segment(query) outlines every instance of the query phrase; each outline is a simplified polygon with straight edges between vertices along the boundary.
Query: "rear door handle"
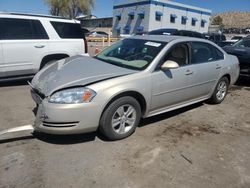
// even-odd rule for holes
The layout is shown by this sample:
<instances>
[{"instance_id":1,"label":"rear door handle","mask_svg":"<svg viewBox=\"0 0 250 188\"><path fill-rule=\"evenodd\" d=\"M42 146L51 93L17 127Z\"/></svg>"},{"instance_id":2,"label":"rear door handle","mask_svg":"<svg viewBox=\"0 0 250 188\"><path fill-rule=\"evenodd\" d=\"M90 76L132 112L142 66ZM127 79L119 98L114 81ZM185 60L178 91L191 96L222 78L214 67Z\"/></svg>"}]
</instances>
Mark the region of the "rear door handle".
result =
<instances>
[{"instance_id":1,"label":"rear door handle","mask_svg":"<svg viewBox=\"0 0 250 188\"><path fill-rule=\"evenodd\" d=\"M185 74L186 75L192 75L194 73L192 71L188 70L187 70Z\"/></svg>"},{"instance_id":2,"label":"rear door handle","mask_svg":"<svg viewBox=\"0 0 250 188\"><path fill-rule=\"evenodd\" d=\"M37 48L44 48L46 46L44 45L37 45L33 47Z\"/></svg>"}]
</instances>

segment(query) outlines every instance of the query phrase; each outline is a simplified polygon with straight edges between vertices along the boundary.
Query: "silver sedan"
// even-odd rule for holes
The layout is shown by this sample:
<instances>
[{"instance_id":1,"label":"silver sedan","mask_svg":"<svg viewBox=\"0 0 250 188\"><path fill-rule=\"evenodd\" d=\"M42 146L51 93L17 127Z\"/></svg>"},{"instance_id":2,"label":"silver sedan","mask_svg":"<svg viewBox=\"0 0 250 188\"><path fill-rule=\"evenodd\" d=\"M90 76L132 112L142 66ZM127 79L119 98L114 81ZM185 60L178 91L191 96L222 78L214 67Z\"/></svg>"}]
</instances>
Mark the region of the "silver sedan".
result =
<instances>
[{"instance_id":1,"label":"silver sedan","mask_svg":"<svg viewBox=\"0 0 250 188\"><path fill-rule=\"evenodd\" d=\"M163 113L186 106L202 101L208 100L212 103L221 103L226 96L229 85L235 83L239 74L239 63L237 58L224 52L222 49L213 43L206 40L185 37L165 36L135 36L120 41L107 48L93 58L80 56L74 57L59 61L44 68L32 79L31 88L32 97L38 105L38 110L36 120L34 126L35 130L51 134L76 134L90 132L98 130L110 140L118 140L130 136L135 130L141 119Z\"/></svg>"}]
</instances>

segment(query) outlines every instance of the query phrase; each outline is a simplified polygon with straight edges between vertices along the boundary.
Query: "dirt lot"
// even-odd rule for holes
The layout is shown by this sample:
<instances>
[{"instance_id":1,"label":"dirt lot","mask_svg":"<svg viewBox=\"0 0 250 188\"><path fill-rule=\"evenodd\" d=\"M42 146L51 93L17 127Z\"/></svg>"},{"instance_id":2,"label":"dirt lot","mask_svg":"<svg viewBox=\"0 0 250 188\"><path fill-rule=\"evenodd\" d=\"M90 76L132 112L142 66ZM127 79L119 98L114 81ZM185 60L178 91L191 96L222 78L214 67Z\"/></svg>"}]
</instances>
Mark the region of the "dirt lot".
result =
<instances>
[{"instance_id":1,"label":"dirt lot","mask_svg":"<svg viewBox=\"0 0 250 188\"><path fill-rule=\"evenodd\" d=\"M11 134L0 138L0 188L57 187L67 188L71 187L134 188L145 188L150 187L161 188L165 187L182 188L198 188L203 187L210 188L250 188L250 79L241 79L237 86L233 86L225 101L220 105L210 105L202 103L161 115L156 117L143 120L134 135L127 139L115 142L109 142L96 133L76 136L59 136L37 135L33 136L26 133ZM35 106L29 94L29 87L24 83L3 84L0 88L0 130L13 127L32 123L34 119L33 110Z\"/></svg>"}]
</instances>

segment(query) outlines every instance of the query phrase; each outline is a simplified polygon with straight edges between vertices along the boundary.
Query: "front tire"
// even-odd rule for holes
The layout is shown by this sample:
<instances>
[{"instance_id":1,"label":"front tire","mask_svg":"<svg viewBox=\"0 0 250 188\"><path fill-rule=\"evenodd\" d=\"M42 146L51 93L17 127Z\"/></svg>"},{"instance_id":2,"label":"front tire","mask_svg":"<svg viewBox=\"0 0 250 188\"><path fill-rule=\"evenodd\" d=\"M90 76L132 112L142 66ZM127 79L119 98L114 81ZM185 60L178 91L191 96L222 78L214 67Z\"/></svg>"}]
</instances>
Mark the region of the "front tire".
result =
<instances>
[{"instance_id":1,"label":"front tire","mask_svg":"<svg viewBox=\"0 0 250 188\"><path fill-rule=\"evenodd\" d=\"M229 82L228 78L224 77L222 78L221 78L217 84L213 94L211 98L209 100L210 103L215 104L220 104L225 98L227 94L229 86Z\"/></svg>"},{"instance_id":2,"label":"front tire","mask_svg":"<svg viewBox=\"0 0 250 188\"><path fill-rule=\"evenodd\" d=\"M120 140L130 136L132 134L133 134L139 123L141 118L141 109L140 105L137 100L132 97L127 96L129 97L123 97L116 100L109 105L104 112L101 118L100 123L100 130L103 135L110 140Z\"/></svg>"}]
</instances>

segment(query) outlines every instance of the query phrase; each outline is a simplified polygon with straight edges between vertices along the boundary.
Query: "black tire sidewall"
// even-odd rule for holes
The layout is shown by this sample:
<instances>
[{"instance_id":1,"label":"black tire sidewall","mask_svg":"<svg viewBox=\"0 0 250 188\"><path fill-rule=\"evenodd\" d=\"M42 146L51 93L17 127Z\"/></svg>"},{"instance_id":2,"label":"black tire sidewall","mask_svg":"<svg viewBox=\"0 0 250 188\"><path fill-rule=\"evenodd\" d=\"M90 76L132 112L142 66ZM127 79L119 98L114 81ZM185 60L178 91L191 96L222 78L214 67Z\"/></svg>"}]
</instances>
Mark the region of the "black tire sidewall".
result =
<instances>
[{"instance_id":1,"label":"black tire sidewall","mask_svg":"<svg viewBox=\"0 0 250 188\"><path fill-rule=\"evenodd\" d=\"M100 130L103 135L110 140L119 140L127 137L133 134L139 123L141 118L141 109L140 105L136 99L132 97L121 97L110 104L105 110L101 118L100 123ZM133 127L127 133L121 134L116 133L113 129L111 124L112 118L117 109L121 106L125 105L127 104L133 106L136 111L136 120Z\"/></svg>"}]
</instances>

